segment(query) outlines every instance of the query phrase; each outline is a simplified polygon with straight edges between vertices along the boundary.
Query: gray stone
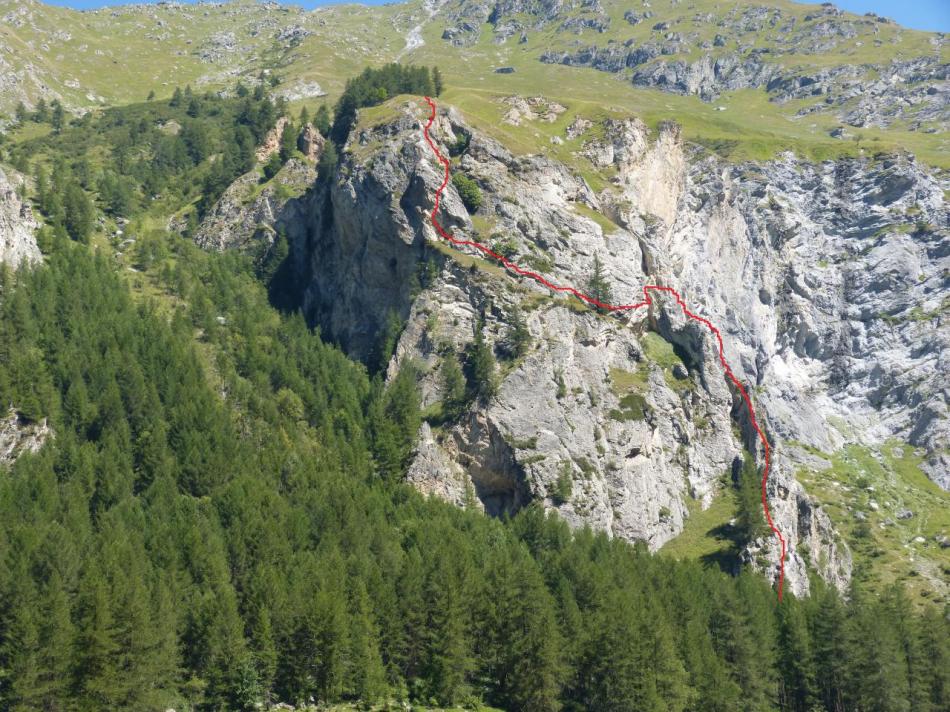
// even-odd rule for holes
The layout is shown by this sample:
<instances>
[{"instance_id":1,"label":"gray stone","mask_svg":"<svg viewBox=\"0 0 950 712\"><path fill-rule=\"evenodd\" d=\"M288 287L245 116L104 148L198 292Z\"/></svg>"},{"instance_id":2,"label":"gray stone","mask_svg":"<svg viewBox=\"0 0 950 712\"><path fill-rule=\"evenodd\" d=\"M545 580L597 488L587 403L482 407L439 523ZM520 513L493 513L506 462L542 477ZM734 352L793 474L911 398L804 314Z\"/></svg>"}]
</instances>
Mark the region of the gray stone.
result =
<instances>
[{"instance_id":1,"label":"gray stone","mask_svg":"<svg viewBox=\"0 0 950 712\"><path fill-rule=\"evenodd\" d=\"M35 234L38 224L28 203L21 200L16 189L25 182L25 178L15 173L8 175L0 168L0 261L14 268L26 263L36 263L42 258L35 239Z\"/></svg>"}]
</instances>

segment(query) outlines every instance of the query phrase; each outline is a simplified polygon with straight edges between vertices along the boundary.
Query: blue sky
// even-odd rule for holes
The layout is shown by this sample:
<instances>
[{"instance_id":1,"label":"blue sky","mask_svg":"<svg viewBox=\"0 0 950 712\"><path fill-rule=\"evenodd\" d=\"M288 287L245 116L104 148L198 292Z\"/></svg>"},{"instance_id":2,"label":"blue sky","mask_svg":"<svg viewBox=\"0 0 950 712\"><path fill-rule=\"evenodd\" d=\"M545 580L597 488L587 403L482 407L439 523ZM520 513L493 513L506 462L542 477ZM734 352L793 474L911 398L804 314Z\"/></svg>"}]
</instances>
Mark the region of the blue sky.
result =
<instances>
[{"instance_id":1,"label":"blue sky","mask_svg":"<svg viewBox=\"0 0 950 712\"><path fill-rule=\"evenodd\" d=\"M839 7L852 12L861 13L872 11L891 18L906 26L919 29L950 32L950 0L838 0L834 3ZM76 8L92 8L126 3L113 0L43 0L48 3ZM333 3L326 0L297 0L287 4L295 4L310 8ZM364 0L364 4L382 4L381 0Z\"/></svg>"}]
</instances>

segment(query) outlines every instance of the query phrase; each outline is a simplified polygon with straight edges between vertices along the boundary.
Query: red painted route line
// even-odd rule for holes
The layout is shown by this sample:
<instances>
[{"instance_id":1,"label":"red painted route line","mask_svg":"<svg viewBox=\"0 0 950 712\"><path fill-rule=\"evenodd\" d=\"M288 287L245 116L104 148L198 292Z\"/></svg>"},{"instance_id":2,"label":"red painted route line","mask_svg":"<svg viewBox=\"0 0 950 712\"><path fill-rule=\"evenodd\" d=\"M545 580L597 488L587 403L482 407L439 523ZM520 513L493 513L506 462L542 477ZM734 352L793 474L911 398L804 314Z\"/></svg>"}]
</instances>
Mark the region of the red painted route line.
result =
<instances>
[{"instance_id":1,"label":"red painted route line","mask_svg":"<svg viewBox=\"0 0 950 712\"><path fill-rule=\"evenodd\" d=\"M723 342L720 331L708 320L689 311L679 293L671 287L651 284L643 285L644 300L633 304L614 305L602 302L568 285L556 285L538 274L523 268L479 242L457 239L447 232L438 221L437 217L442 193L448 184L450 173L450 162L440 152L428 134L436 115L436 105L431 98L425 97L431 112L423 131L427 142L444 169L443 182L436 191L434 206L430 214L433 226L439 235L454 245L473 247L496 260L514 273L531 278L553 291L568 293L590 304L609 311L626 311L651 306L653 302L650 292L666 292L673 296L685 316L706 326L718 342L720 361L728 378L737 389L746 405L754 429L764 449L764 467L761 485L761 498L765 516L770 528L780 541L781 546L780 571L778 583L778 598L781 603L784 583L784 564L786 556L786 541L772 520L766 494L766 486L771 466L771 451L769 443L758 423L751 400L746 390L734 374L725 358Z\"/></svg>"}]
</instances>

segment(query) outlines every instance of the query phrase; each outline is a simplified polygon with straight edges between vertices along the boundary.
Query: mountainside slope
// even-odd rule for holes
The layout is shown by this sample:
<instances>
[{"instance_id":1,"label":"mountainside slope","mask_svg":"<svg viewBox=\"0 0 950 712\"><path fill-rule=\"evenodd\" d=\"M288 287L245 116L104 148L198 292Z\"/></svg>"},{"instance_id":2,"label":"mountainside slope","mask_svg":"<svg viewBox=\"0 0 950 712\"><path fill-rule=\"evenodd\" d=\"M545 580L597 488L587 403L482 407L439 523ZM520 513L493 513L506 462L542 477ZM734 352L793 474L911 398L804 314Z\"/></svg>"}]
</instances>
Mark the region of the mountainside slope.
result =
<instances>
[{"instance_id":1,"label":"mountainside slope","mask_svg":"<svg viewBox=\"0 0 950 712\"><path fill-rule=\"evenodd\" d=\"M653 137L637 121L572 122L591 170L611 169L614 181L597 194L565 166L538 156L516 157L451 112L437 121L434 134L447 155L464 135L466 148L453 168L478 182L484 202L471 219L453 188L446 193L442 221L462 238L478 239L560 284L586 285L596 255L619 304L638 301L643 283L664 283L689 296L690 308L723 327L727 356L744 383L752 384L777 453L769 497L793 543L789 578L798 591L806 588L804 561L820 567L834 580L845 581L848 557L835 550L833 529L791 477L798 468L821 466L811 452L834 452L849 442L876 444L896 438L923 449L924 467L939 481L946 468L945 386L940 377L947 351L942 279L947 218L940 181L905 158L811 166L788 157L767 166L731 166L683 142L672 124ZM606 317L551 296L531 280L516 281L474 253L465 259L442 242L426 219L441 175L420 134L423 107L396 101L384 112L373 110L354 130L328 207L318 207L311 224L328 225L311 249L309 305L313 318L356 355L368 358L391 310L408 320L389 373L410 362L421 369L423 404L437 408L445 396L442 371L445 360L464 359L478 333L503 360L497 397L421 435L419 458L408 476L423 488L462 503L469 481L489 512L513 511L538 498L576 524L586 523L658 547L682 529L687 495L711 503L724 473L736 473L743 446L755 451L756 441L728 389L708 336L661 302L656 313ZM534 346L514 357L509 335L520 317ZM568 474L574 482L569 499L557 494L558 481ZM897 253L914 262L912 271L881 257ZM761 561L778 561L767 539ZM865 201L840 204L844 195L866 195ZM929 540L930 555L940 557L938 542Z\"/></svg>"},{"instance_id":2,"label":"mountainside slope","mask_svg":"<svg viewBox=\"0 0 950 712\"><path fill-rule=\"evenodd\" d=\"M785 148L820 157L904 146L928 161L946 166L950 48L942 35L905 29L881 17L846 14L829 5L803 5L783 0L741 0L726 8L710 0L635 2L473 2L419 1L372 7L345 5L304 12L298 8L244 1L203 5L135 5L81 13L36 3L0 0L0 70L0 110L11 112L20 99L31 108L39 98L59 98L77 110L144 99L149 92L168 97L177 83L215 91L265 72L281 83L277 91L293 101L339 96L345 80L366 65L398 60L440 65L451 85L478 94L486 91L589 100L635 112L650 123L676 115L688 137L740 158L772 156Z\"/></svg>"}]
</instances>

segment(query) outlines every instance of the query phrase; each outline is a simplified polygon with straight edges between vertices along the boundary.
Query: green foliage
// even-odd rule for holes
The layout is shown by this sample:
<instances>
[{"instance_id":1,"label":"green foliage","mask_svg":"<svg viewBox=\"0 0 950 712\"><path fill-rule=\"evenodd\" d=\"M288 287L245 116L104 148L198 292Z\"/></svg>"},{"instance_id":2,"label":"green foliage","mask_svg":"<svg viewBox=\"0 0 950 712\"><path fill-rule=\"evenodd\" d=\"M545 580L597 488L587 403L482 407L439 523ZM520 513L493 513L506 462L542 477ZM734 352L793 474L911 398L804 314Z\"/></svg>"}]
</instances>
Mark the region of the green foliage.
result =
<instances>
[{"instance_id":1,"label":"green foliage","mask_svg":"<svg viewBox=\"0 0 950 712\"><path fill-rule=\"evenodd\" d=\"M330 114L326 104L321 104L316 113L313 120L313 124L325 138L329 138L331 126Z\"/></svg>"},{"instance_id":2,"label":"green foliage","mask_svg":"<svg viewBox=\"0 0 950 712\"><path fill-rule=\"evenodd\" d=\"M468 370L468 384L471 397L489 401L497 393L498 384L496 360L491 346L484 339L484 322L479 320L475 332L475 338L469 349L467 366Z\"/></svg>"},{"instance_id":3,"label":"green foliage","mask_svg":"<svg viewBox=\"0 0 950 712\"><path fill-rule=\"evenodd\" d=\"M93 219L93 204L83 189L77 183L71 182L65 186L63 193L63 223L67 232L72 239L82 242L87 242L91 234Z\"/></svg>"},{"instance_id":4,"label":"green foliage","mask_svg":"<svg viewBox=\"0 0 950 712\"><path fill-rule=\"evenodd\" d=\"M47 123L50 119L50 111L44 98L40 98L37 102L33 115L33 121L40 123Z\"/></svg>"},{"instance_id":5,"label":"green foliage","mask_svg":"<svg viewBox=\"0 0 950 712\"><path fill-rule=\"evenodd\" d=\"M58 133L62 130L65 124L66 118L65 110L61 102L56 98L51 104L51 109L50 122L55 132Z\"/></svg>"},{"instance_id":6,"label":"green foliage","mask_svg":"<svg viewBox=\"0 0 950 712\"><path fill-rule=\"evenodd\" d=\"M511 355L515 358L521 358L527 354L531 346L532 338L522 311L516 305L512 310L509 317L509 329L507 337L507 347Z\"/></svg>"},{"instance_id":7,"label":"green foliage","mask_svg":"<svg viewBox=\"0 0 950 712\"><path fill-rule=\"evenodd\" d=\"M179 89L176 93L180 101L143 103L87 114L82 121L63 126L62 130L18 143L13 147L13 161L37 163L50 179L56 190L43 191L38 185L37 196L41 209L52 224L63 223L74 239L84 239L85 211L78 192L68 190L67 183L76 182L91 199L96 191L99 205L114 216L130 217L160 200L173 212L197 199L199 211L206 211L236 177L253 167L255 145L273 125L276 111L268 99L224 99L209 95L201 98L201 115L192 118L186 111L186 93ZM71 217L64 208L74 208Z\"/></svg>"},{"instance_id":8,"label":"green foliage","mask_svg":"<svg viewBox=\"0 0 950 712\"><path fill-rule=\"evenodd\" d=\"M431 72L433 88L435 96L437 97L441 95L444 88L444 84L442 75L440 70L437 66L432 68Z\"/></svg>"},{"instance_id":9,"label":"green foliage","mask_svg":"<svg viewBox=\"0 0 950 712\"><path fill-rule=\"evenodd\" d=\"M283 165L283 161L279 152L278 152L271 155L267 162L263 165L263 176L265 181L269 181L271 179L279 172Z\"/></svg>"},{"instance_id":10,"label":"green foliage","mask_svg":"<svg viewBox=\"0 0 950 712\"><path fill-rule=\"evenodd\" d=\"M47 419L54 436L39 452L23 454L0 472L0 702L3 709L251 709L312 699L319 706L397 701L441 706L486 704L509 710L732 710L934 712L950 707L950 624L941 610L918 616L897 588L872 598L856 587L847 602L815 580L810 600L788 595L780 608L764 579L746 574L734 577L693 561L675 562L589 530L571 531L564 522L531 505L506 520L425 498L402 483L420 425L417 369L405 362L388 384L323 341L299 314L278 312L271 304L275 283L284 284L290 252L283 235L263 255L209 254L153 226L142 211L160 190L173 212L192 201L208 205L246 161L269 116L262 85L234 101L202 96L198 116L187 117L192 91L177 91L179 107L141 105L112 110L16 148L18 157L36 163L36 201L49 223L42 233L46 264L13 272L0 267L0 398L28 421ZM134 218L136 274L116 270L111 254L81 244L95 215L94 189L102 209ZM492 397L498 368L480 320L467 361L471 397ZM456 403L465 398L458 361L450 352L443 360L442 381ZM397 316L383 332L377 366L387 363L401 326ZM574 496L568 462L551 495L562 502ZM510 513L506 493L480 492L488 506ZM758 475L746 462L736 495ZM206 132L207 154L198 130L186 141L189 120ZM513 314L508 340L514 348L520 315ZM178 135L161 129L172 120L184 129ZM577 460L586 477L594 476L591 462Z\"/></svg>"},{"instance_id":11,"label":"green foliage","mask_svg":"<svg viewBox=\"0 0 950 712\"><path fill-rule=\"evenodd\" d=\"M613 297L610 283L605 274L599 254L595 254L592 270L587 283L587 295L603 304L611 304ZM599 307L597 308L603 310L603 308Z\"/></svg>"},{"instance_id":12,"label":"green foliage","mask_svg":"<svg viewBox=\"0 0 950 712\"><path fill-rule=\"evenodd\" d=\"M375 350L370 360L370 364L374 372L385 372L388 365L394 353L400 335L405 325L403 320L395 309L391 309L386 313L386 318L379 333Z\"/></svg>"},{"instance_id":13,"label":"green foliage","mask_svg":"<svg viewBox=\"0 0 950 712\"><path fill-rule=\"evenodd\" d=\"M435 91L429 68L393 63L377 69L367 68L358 76L347 81L344 91L334 109L334 119L330 135L333 141L339 145L344 143L356 119L356 111L363 107L378 105L390 97L400 94L416 94L431 95Z\"/></svg>"},{"instance_id":14,"label":"green foliage","mask_svg":"<svg viewBox=\"0 0 950 712\"><path fill-rule=\"evenodd\" d=\"M325 145L318 162L318 180L325 184L331 180L338 164L338 153L335 145L331 142L327 142Z\"/></svg>"},{"instance_id":15,"label":"green foliage","mask_svg":"<svg viewBox=\"0 0 950 712\"><path fill-rule=\"evenodd\" d=\"M388 387L384 387L377 377L369 409L372 446L379 474L385 479L396 480L404 471L409 462L415 438L421 423L421 417L417 384L418 370L413 364L404 364Z\"/></svg>"},{"instance_id":16,"label":"green foliage","mask_svg":"<svg viewBox=\"0 0 950 712\"><path fill-rule=\"evenodd\" d=\"M764 515L761 490L762 485L759 471L751 457L748 453L744 458L736 485L738 500L737 530L741 540L747 542L766 535L769 531Z\"/></svg>"},{"instance_id":17,"label":"green foliage","mask_svg":"<svg viewBox=\"0 0 950 712\"><path fill-rule=\"evenodd\" d=\"M460 415L466 404L466 382L458 359L454 351L450 350L442 359L440 371L443 399L443 413L449 419L455 419Z\"/></svg>"},{"instance_id":18,"label":"green foliage","mask_svg":"<svg viewBox=\"0 0 950 712\"><path fill-rule=\"evenodd\" d=\"M475 213L481 205L483 200L481 192L476 182L463 173L455 172L452 177L452 182L469 213Z\"/></svg>"},{"instance_id":19,"label":"green foliage","mask_svg":"<svg viewBox=\"0 0 950 712\"><path fill-rule=\"evenodd\" d=\"M280 139L279 157L282 162L286 162L293 154L296 150L298 132L292 122L288 121L283 128Z\"/></svg>"},{"instance_id":20,"label":"green foliage","mask_svg":"<svg viewBox=\"0 0 950 712\"><path fill-rule=\"evenodd\" d=\"M570 461L564 461L562 464L553 488L551 492L551 496L555 503L559 505L570 501L573 489L573 468Z\"/></svg>"},{"instance_id":21,"label":"green foliage","mask_svg":"<svg viewBox=\"0 0 950 712\"><path fill-rule=\"evenodd\" d=\"M177 240L173 252L148 268L185 307L167 318L136 304L107 261L78 245L59 243L42 269L9 275L0 282L0 398L18 405L33 400L34 417L49 417L56 445L22 457L0 480L0 538L7 552L0 564L0 692L10 708L161 708L176 704L229 709L310 698L322 703L382 699L402 690L414 698L451 706L475 698L502 709L641 709L782 710L822 709L939 710L947 707L948 620L937 612L922 621L897 593L878 600L854 594L851 604L816 583L814 598L775 605L774 592L757 576L732 578L694 562L675 563L589 531L570 532L564 522L530 507L507 523L421 497L399 483L419 424L415 369L407 364L387 388L322 340L297 317L274 313L247 257L204 254ZM556 496L571 498L565 476Z\"/></svg>"}]
</instances>

